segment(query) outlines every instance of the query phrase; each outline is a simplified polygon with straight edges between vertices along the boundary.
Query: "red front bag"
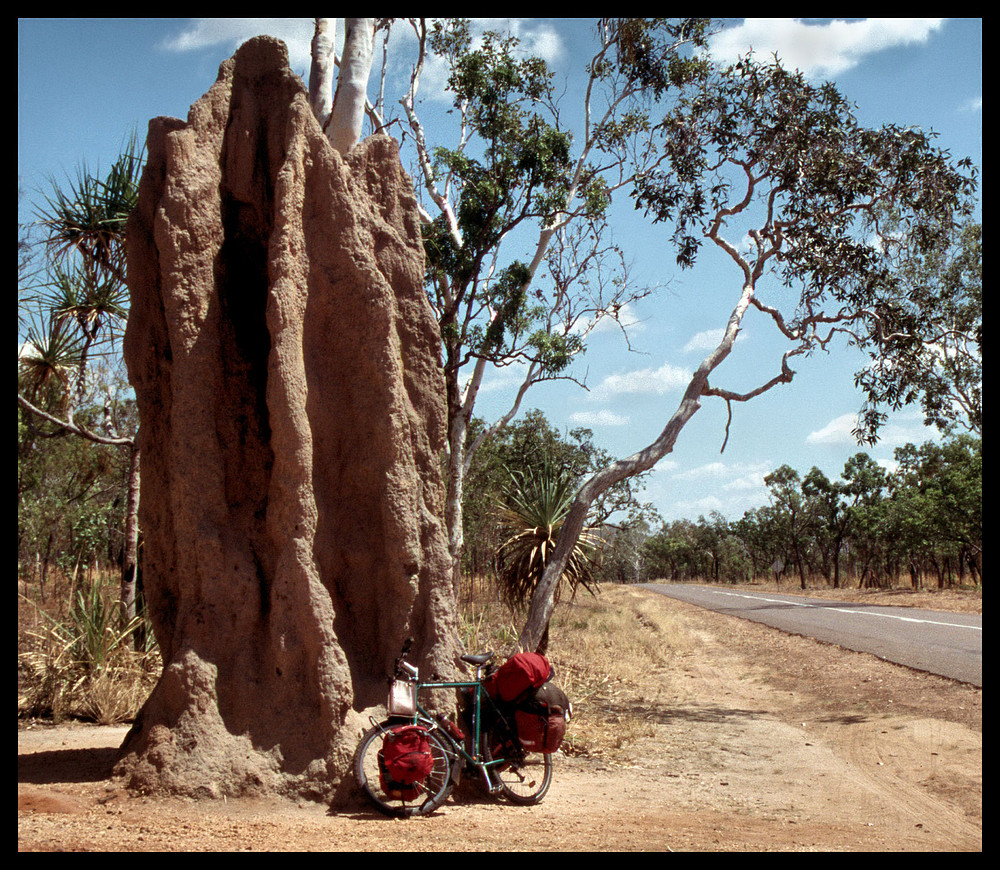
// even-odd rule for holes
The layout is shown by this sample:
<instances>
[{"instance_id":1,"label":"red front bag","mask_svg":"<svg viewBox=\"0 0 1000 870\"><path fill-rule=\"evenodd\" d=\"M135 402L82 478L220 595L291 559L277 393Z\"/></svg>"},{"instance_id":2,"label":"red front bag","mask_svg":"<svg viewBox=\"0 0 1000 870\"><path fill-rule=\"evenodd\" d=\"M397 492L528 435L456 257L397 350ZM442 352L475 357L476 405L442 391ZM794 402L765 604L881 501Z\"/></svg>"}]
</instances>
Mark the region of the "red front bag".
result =
<instances>
[{"instance_id":1,"label":"red front bag","mask_svg":"<svg viewBox=\"0 0 1000 870\"><path fill-rule=\"evenodd\" d=\"M381 784L384 791L396 799L413 800L424 790L422 784L433 768L434 761L426 729L415 725L407 725L393 728L386 732L381 750L378 754Z\"/></svg>"}]
</instances>

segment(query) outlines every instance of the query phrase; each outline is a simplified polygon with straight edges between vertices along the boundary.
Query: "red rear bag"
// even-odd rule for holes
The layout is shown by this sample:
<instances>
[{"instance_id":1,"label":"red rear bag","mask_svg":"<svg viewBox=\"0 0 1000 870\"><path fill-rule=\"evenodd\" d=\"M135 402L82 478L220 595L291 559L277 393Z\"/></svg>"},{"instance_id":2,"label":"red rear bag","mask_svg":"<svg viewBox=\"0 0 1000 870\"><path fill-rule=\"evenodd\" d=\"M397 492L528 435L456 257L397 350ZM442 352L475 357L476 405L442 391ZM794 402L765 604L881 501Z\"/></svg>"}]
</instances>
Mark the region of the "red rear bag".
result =
<instances>
[{"instance_id":1,"label":"red rear bag","mask_svg":"<svg viewBox=\"0 0 1000 870\"><path fill-rule=\"evenodd\" d=\"M509 703L516 702L534 689L539 688L553 676L552 668L545 656L537 653L518 653L509 658L487 681L487 690L490 695Z\"/></svg>"},{"instance_id":2,"label":"red rear bag","mask_svg":"<svg viewBox=\"0 0 1000 870\"><path fill-rule=\"evenodd\" d=\"M515 712L515 723L517 735L524 750L530 752L553 753L559 749L565 736L571 707L565 692L554 683L549 681L519 704Z\"/></svg>"},{"instance_id":3,"label":"red rear bag","mask_svg":"<svg viewBox=\"0 0 1000 870\"><path fill-rule=\"evenodd\" d=\"M548 754L556 752L562 744L567 728L565 715L560 709L544 712L532 710L516 710L515 721L518 738L524 750L528 752L538 752Z\"/></svg>"}]
</instances>

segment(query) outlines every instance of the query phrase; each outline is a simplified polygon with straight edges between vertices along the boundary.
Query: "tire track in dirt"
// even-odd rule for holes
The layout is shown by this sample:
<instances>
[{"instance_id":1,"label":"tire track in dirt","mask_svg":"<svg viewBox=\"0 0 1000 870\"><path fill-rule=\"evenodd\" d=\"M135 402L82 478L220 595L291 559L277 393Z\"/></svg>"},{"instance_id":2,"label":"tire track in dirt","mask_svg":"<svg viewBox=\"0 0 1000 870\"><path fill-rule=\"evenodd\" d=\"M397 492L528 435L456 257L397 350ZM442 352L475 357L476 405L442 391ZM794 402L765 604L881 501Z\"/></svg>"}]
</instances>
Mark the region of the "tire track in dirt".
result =
<instances>
[{"instance_id":1,"label":"tire track in dirt","mask_svg":"<svg viewBox=\"0 0 1000 870\"><path fill-rule=\"evenodd\" d=\"M981 761L981 743L962 726L937 720L898 717L846 726L837 743L845 749L845 761L852 777L850 793L867 800L872 812L884 817L891 812L909 821L914 827L947 843L956 850L977 850L982 846L981 794L982 790ZM978 776L969 774L978 766Z\"/></svg>"}]
</instances>

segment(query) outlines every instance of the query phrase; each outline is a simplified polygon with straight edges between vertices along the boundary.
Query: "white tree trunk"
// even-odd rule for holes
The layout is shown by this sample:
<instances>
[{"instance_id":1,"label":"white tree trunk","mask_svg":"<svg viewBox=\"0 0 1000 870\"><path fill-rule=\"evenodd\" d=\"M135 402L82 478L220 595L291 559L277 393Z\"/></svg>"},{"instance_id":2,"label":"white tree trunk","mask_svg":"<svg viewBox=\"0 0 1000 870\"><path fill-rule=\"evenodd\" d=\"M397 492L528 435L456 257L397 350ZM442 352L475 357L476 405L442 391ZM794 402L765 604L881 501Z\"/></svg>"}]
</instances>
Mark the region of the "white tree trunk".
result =
<instances>
[{"instance_id":1,"label":"white tree trunk","mask_svg":"<svg viewBox=\"0 0 1000 870\"><path fill-rule=\"evenodd\" d=\"M326 18L316 18L314 34L311 47L311 65L309 83L310 100L312 109L322 128L326 128L333 107L333 83L335 75L335 53L336 19Z\"/></svg>"},{"instance_id":2,"label":"white tree trunk","mask_svg":"<svg viewBox=\"0 0 1000 870\"><path fill-rule=\"evenodd\" d=\"M445 517L451 562L451 581L456 596L460 595L461 575L461 561L464 544L463 504L465 469L465 442L467 431L467 420L460 414L449 422L449 453L448 457Z\"/></svg>"},{"instance_id":3,"label":"white tree trunk","mask_svg":"<svg viewBox=\"0 0 1000 870\"><path fill-rule=\"evenodd\" d=\"M343 156L360 140L367 101L367 86L373 60L375 19L371 18L345 19L345 41L331 113L325 128L328 138L336 150Z\"/></svg>"}]
</instances>

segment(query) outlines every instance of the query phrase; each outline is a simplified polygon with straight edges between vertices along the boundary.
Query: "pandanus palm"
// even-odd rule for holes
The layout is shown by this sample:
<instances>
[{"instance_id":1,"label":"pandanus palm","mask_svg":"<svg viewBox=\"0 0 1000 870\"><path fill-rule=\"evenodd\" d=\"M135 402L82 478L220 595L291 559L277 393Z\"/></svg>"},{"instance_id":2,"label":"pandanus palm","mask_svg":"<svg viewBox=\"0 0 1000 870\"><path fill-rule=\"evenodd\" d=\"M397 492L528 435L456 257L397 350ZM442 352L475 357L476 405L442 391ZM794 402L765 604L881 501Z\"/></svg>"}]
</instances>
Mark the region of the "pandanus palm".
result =
<instances>
[{"instance_id":1,"label":"pandanus palm","mask_svg":"<svg viewBox=\"0 0 1000 870\"><path fill-rule=\"evenodd\" d=\"M53 182L53 190L40 207L37 215L52 262L49 281L38 293L41 320L58 322L60 333L74 335L77 360L77 401L82 400L91 351L105 341L113 342L119 337L127 317L128 292L125 281L125 236L127 220L136 203L145 149L133 137L105 177L97 177L83 167L75 180L63 185ZM35 357L40 356L41 348L35 347ZM34 343L36 337L29 334L29 344Z\"/></svg>"},{"instance_id":2,"label":"pandanus palm","mask_svg":"<svg viewBox=\"0 0 1000 870\"><path fill-rule=\"evenodd\" d=\"M53 182L53 191L40 210L39 219L47 234L47 243L56 261L66 262L73 253L78 253L85 268L96 276L114 279L125 285L125 228L128 217L135 206L144 157L144 149L133 136L106 176L102 179L82 168L77 178L65 188Z\"/></svg>"},{"instance_id":3,"label":"pandanus palm","mask_svg":"<svg viewBox=\"0 0 1000 870\"><path fill-rule=\"evenodd\" d=\"M540 467L523 471L509 471L510 479L503 501L498 507L497 514L504 541L496 552L496 576L499 589L512 608L520 608L528 603L554 552L560 532L576 493L575 480L570 473L545 462ZM598 531L592 528L584 530L571 555L561 579L557 593L565 586L573 593L581 586L592 592L600 542ZM537 651L544 652L548 642L547 628Z\"/></svg>"}]
</instances>

